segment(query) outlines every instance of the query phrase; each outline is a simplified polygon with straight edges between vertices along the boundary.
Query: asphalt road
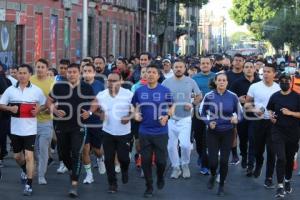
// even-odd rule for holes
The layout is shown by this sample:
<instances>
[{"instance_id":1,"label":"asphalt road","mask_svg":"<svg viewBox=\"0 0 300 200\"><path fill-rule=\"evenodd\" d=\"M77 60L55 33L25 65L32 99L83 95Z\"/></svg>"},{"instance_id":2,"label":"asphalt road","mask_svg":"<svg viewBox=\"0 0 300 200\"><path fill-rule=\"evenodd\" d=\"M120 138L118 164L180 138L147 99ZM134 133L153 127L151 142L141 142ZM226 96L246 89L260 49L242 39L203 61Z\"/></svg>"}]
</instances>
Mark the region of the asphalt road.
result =
<instances>
[{"instance_id":1,"label":"asphalt road","mask_svg":"<svg viewBox=\"0 0 300 200\"><path fill-rule=\"evenodd\" d=\"M169 178L171 172L170 168L166 174L166 185L164 189L160 191L155 190L153 199L170 199L174 200L191 199L207 199L212 200L217 199L232 200L236 200L240 199L245 200L261 200L274 199L275 189L268 190L263 187L264 175L257 179L245 177L245 172L240 165L236 166L230 166L229 173L225 187L225 197L220 197L216 196L217 186L213 191L208 191L206 187L208 176L204 176L199 173L196 164L195 152L192 157L191 170L192 177L189 179L182 179L174 180ZM5 160L5 167L2 169L3 177L0 183L0 200L21 200L25 199L40 200L65 200L70 198L67 195L69 187L69 177L66 175L60 175L56 174L57 162L48 168L47 177L48 185L42 186L38 185L36 179L34 179L33 187L34 193L32 197L26 197L22 196L23 186L20 182L20 170L14 161L11 156ZM90 185L81 184L79 191L80 196L78 199L90 200L98 199L121 200L128 199L132 200L139 199L143 199L143 193L145 189L144 183L144 179L139 177L139 173L135 168L132 162L129 177L129 183L126 185L122 185L119 174L119 191L115 194L108 194L106 191L108 187L107 182L106 175L99 175L97 169L94 169L94 176L95 182ZM296 200L300 199L300 176L295 175L292 184L294 190L292 194L287 195L285 199ZM83 171L80 181L86 176Z\"/></svg>"}]
</instances>

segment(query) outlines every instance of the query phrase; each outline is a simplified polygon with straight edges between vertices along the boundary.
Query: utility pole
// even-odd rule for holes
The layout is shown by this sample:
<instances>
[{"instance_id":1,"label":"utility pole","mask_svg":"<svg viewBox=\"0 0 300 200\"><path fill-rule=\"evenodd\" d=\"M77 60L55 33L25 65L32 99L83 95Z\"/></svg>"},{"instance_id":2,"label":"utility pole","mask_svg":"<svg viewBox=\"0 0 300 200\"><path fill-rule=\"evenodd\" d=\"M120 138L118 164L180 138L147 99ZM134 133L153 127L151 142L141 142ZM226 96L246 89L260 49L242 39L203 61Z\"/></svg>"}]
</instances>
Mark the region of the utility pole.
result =
<instances>
[{"instance_id":1,"label":"utility pole","mask_svg":"<svg viewBox=\"0 0 300 200\"><path fill-rule=\"evenodd\" d=\"M146 50L148 53L149 49L149 34L150 18L150 0L147 0L147 12L146 27Z\"/></svg>"},{"instance_id":2,"label":"utility pole","mask_svg":"<svg viewBox=\"0 0 300 200\"><path fill-rule=\"evenodd\" d=\"M82 58L88 57L87 56L88 40L88 0L83 0L83 29L82 46Z\"/></svg>"},{"instance_id":3,"label":"utility pole","mask_svg":"<svg viewBox=\"0 0 300 200\"><path fill-rule=\"evenodd\" d=\"M175 38L174 36L173 49L173 53L176 53L176 31L177 27L176 29L177 23L177 8L176 1L174 1L174 22L173 20L174 24L173 23L174 27L173 28L174 34Z\"/></svg>"}]
</instances>

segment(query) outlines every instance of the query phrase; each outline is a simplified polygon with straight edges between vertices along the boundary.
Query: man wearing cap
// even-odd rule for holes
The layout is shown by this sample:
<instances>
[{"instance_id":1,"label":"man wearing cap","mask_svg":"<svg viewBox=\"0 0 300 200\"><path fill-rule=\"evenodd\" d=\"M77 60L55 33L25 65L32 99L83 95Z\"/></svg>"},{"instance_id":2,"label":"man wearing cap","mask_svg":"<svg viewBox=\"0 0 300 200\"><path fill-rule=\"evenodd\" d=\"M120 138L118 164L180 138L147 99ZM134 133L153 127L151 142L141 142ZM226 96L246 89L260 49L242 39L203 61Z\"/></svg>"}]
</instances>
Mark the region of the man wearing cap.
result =
<instances>
[{"instance_id":1,"label":"man wearing cap","mask_svg":"<svg viewBox=\"0 0 300 200\"><path fill-rule=\"evenodd\" d=\"M298 149L299 133L300 105L300 96L295 92L291 90L291 77L283 73L279 78L279 83L281 90L275 93L271 96L267 106L267 108L270 114L270 119L273 124L271 131L272 135L272 142L277 159L276 164L276 170L278 186L277 191L275 196L283 198L286 192L291 194L292 190L290 182L292 177L294 157Z\"/></svg>"},{"instance_id":2,"label":"man wearing cap","mask_svg":"<svg viewBox=\"0 0 300 200\"><path fill-rule=\"evenodd\" d=\"M174 73L172 69L172 64L170 60L169 59L165 59L163 61L162 60L163 68L162 72L165 78L166 79L170 78L174 76Z\"/></svg>"}]
</instances>

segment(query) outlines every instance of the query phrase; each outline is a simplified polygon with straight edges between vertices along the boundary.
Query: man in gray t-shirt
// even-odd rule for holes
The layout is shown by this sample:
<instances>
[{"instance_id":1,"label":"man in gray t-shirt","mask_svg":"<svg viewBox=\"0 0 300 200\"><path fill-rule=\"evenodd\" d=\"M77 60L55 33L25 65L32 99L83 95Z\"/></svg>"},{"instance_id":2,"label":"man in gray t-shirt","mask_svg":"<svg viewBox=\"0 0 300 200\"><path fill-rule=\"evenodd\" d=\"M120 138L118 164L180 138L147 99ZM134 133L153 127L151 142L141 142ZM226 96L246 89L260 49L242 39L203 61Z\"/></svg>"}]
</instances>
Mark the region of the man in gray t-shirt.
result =
<instances>
[{"instance_id":1,"label":"man in gray t-shirt","mask_svg":"<svg viewBox=\"0 0 300 200\"><path fill-rule=\"evenodd\" d=\"M201 97L201 93L198 86L194 80L184 75L186 68L184 61L176 61L173 66L174 76L166 80L161 84L170 89L175 106L175 110L174 114L168 123L168 133L169 137L168 144L168 151L173 170L170 178L178 179L182 173L183 178L190 178L190 173L188 165L190 161L190 155L192 147L191 140L191 113L193 107L192 104L199 104ZM180 160L177 147L178 147L178 141L181 148L181 160ZM181 164L182 171L181 172L180 165Z\"/></svg>"}]
</instances>

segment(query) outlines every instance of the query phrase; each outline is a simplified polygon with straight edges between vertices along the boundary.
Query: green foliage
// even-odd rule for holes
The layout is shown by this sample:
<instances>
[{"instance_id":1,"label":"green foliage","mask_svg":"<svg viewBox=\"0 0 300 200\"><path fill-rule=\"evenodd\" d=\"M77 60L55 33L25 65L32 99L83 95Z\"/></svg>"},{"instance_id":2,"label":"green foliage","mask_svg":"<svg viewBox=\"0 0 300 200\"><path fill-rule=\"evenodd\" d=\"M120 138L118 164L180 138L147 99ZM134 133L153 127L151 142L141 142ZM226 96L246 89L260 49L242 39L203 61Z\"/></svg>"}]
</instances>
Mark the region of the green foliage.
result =
<instances>
[{"instance_id":1,"label":"green foliage","mask_svg":"<svg viewBox=\"0 0 300 200\"><path fill-rule=\"evenodd\" d=\"M249 29L258 40L264 39L269 40L275 49L283 48L284 43L289 43L293 49L299 49L300 45L300 40L299 36L300 32L300 0L298 0L298 15L296 15L296 0L233 0L233 7L230 11L230 15L233 20L239 25L248 24Z\"/></svg>"},{"instance_id":2,"label":"green foliage","mask_svg":"<svg viewBox=\"0 0 300 200\"><path fill-rule=\"evenodd\" d=\"M299 50L300 44L299 33L300 35L300 15L295 16L297 15L294 11L290 12L288 12L283 9L277 13L275 17L269 20L265 25L268 28L264 30L265 38L269 40L271 42L275 49L277 49L281 48L284 44L285 43L289 43L294 50ZM273 26L273 31L272 29Z\"/></svg>"},{"instance_id":3,"label":"green foliage","mask_svg":"<svg viewBox=\"0 0 300 200\"><path fill-rule=\"evenodd\" d=\"M267 1L259 0L233 0L233 7L229 12L230 16L237 24L242 25L247 24L254 35L257 39L262 39L262 28L261 24L275 15L276 11L272 8L270 7L268 2Z\"/></svg>"}]
</instances>

